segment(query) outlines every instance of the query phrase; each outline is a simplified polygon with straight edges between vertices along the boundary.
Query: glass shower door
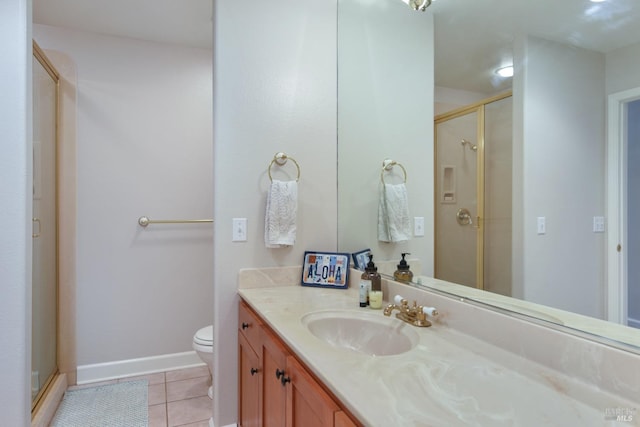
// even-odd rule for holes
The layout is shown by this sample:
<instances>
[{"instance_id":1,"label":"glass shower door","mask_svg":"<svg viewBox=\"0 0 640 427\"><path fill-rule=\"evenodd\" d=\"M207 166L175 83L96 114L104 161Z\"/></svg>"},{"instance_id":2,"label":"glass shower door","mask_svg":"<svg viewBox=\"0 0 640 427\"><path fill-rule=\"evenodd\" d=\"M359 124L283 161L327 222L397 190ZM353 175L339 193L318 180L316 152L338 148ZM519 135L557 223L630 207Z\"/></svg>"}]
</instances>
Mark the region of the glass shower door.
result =
<instances>
[{"instance_id":1,"label":"glass shower door","mask_svg":"<svg viewBox=\"0 0 640 427\"><path fill-rule=\"evenodd\" d=\"M32 360L31 377L32 405L35 406L51 380L57 372L57 300L58 278L57 190L57 77L46 69L35 54L34 48L33 69L33 178L32 289Z\"/></svg>"},{"instance_id":2,"label":"glass shower door","mask_svg":"<svg viewBox=\"0 0 640 427\"><path fill-rule=\"evenodd\" d=\"M436 123L436 156L435 247L435 276L440 279L469 286L482 288L482 272L478 270L478 259L481 254L478 249L482 239L479 226L479 219L483 201L478 196L478 168L480 164L479 157L482 153L482 143L478 137L478 127L479 115L477 109Z\"/></svg>"},{"instance_id":3,"label":"glass shower door","mask_svg":"<svg viewBox=\"0 0 640 427\"><path fill-rule=\"evenodd\" d=\"M435 121L436 152L435 249L435 277L441 279L506 295L511 295L512 199L512 100L509 94L500 96L439 116Z\"/></svg>"}]
</instances>

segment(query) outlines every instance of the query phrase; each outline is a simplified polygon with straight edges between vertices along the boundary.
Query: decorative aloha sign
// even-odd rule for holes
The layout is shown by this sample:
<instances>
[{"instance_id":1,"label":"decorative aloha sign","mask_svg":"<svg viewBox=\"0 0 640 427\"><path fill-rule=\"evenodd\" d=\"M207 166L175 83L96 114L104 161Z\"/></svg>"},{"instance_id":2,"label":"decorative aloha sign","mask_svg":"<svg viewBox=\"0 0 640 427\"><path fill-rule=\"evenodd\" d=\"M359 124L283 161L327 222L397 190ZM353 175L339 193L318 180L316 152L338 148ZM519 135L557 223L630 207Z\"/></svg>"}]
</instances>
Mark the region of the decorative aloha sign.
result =
<instances>
[{"instance_id":1,"label":"decorative aloha sign","mask_svg":"<svg viewBox=\"0 0 640 427\"><path fill-rule=\"evenodd\" d=\"M302 286L310 286L330 288L339 288L346 289L348 286L348 281L349 263L350 255L345 253L324 253L307 251L304 255L304 259L302 277Z\"/></svg>"}]
</instances>

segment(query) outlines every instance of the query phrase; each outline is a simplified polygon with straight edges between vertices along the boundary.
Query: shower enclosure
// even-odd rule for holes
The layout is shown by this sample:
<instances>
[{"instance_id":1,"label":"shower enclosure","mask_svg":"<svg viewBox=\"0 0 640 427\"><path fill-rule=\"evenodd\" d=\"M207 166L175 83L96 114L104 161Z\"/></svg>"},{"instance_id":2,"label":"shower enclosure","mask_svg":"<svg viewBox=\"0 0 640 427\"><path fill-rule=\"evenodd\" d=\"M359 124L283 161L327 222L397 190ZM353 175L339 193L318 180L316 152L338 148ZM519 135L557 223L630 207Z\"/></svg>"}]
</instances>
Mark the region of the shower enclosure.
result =
<instances>
[{"instance_id":1,"label":"shower enclosure","mask_svg":"<svg viewBox=\"0 0 640 427\"><path fill-rule=\"evenodd\" d=\"M33 253L32 276L32 361L31 374L32 408L33 410L46 392L47 387L58 372L57 358L58 310L58 217L57 194L57 148L58 86L59 76L40 48L34 42L33 71L33 188L32 249Z\"/></svg>"},{"instance_id":2,"label":"shower enclosure","mask_svg":"<svg viewBox=\"0 0 640 427\"><path fill-rule=\"evenodd\" d=\"M512 105L511 94L507 93L435 117L435 277L441 279L506 295L511 295L511 268L512 156Z\"/></svg>"}]
</instances>

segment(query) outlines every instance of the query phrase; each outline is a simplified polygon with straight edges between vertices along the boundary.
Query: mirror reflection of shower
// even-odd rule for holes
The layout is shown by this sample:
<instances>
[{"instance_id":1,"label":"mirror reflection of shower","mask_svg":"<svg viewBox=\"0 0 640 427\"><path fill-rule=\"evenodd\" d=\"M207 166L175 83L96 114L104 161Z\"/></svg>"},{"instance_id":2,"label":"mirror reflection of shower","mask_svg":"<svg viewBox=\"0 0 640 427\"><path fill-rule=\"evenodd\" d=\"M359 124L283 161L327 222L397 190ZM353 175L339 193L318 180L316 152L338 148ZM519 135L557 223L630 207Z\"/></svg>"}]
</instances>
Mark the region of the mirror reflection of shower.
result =
<instances>
[{"instance_id":1,"label":"mirror reflection of shower","mask_svg":"<svg viewBox=\"0 0 640 427\"><path fill-rule=\"evenodd\" d=\"M477 145L473 144L469 141L465 139L462 139L461 142L462 146L468 145L471 150L475 152L477 151Z\"/></svg>"}]
</instances>

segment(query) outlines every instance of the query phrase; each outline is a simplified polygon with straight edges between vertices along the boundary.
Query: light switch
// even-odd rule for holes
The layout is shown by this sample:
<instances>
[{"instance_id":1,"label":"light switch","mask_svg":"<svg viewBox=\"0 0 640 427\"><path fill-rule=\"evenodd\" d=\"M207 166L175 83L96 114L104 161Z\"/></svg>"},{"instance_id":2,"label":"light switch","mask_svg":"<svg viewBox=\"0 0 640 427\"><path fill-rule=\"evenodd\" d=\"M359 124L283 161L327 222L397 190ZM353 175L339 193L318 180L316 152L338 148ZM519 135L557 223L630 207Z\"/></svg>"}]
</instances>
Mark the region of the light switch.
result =
<instances>
[{"instance_id":1,"label":"light switch","mask_svg":"<svg viewBox=\"0 0 640 427\"><path fill-rule=\"evenodd\" d=\"M544 217L537 217L537 233L538 235L542 235L546 234L546 218Z\"/></svg>"},{"instance_id":2,"label":"light switch","mask_svg":"<svg viewBox=\"0 0 640 427\"><path fill-rule=\"evenodd\" d=\"M247 218L233 218L232 223L233 230L232 233L232 241L236 242L243 241L247 241Z\"/></svg>"},{"instance_id":3,"label":"light switch","mask_svg":"<svg viewBox=\"0 0 640 427\"><path fill-rule=\"evenodd\" d=\"M593 232L598 233L604 233L605 231L605 218L601 216L594 216L593 219Z\"/></svg>"},{"instance_id":4,"label":"light switch","mask_svg":"<svg viewBox=\"0 0 640 427\"><path fill-rule=\"evenodd\" d=\"M419 237L425 236L425 232L424 217L414 217L414 236Z\"/></svg>"}]
</instances>

